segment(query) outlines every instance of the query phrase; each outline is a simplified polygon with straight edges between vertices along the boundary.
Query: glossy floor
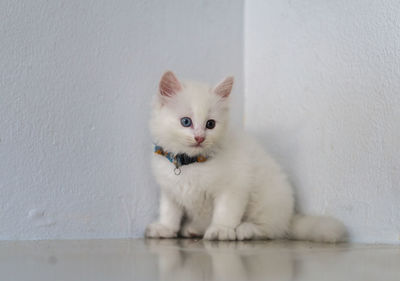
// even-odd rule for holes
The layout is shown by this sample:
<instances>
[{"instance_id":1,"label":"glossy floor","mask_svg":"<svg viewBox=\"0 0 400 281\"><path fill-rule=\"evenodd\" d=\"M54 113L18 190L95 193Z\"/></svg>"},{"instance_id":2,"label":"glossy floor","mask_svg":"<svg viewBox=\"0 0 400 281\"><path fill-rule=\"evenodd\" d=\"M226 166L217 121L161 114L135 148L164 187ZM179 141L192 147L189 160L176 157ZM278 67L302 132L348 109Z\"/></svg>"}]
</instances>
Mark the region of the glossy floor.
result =
<instances>
[{"instance_id":1,"label":"glossy floor","mask_svg":"<svg viewBox=\"0 0 400 281\"><path fill-rule=\"evenodd\" d=\"M110 280L114 281L149 280L194 280L271 280L275 281L286 280L305 280L309 281L338 280L366 281L371 280L400 280L400 245L349 245L345 244L331 245L302 242L274 241L228 242L210 242L199 240L103 240L67 241L0 242L0 264L1 280L16 281L28 280L53 281L75 280L94 281Z\"/></svg>"}]
</instances>

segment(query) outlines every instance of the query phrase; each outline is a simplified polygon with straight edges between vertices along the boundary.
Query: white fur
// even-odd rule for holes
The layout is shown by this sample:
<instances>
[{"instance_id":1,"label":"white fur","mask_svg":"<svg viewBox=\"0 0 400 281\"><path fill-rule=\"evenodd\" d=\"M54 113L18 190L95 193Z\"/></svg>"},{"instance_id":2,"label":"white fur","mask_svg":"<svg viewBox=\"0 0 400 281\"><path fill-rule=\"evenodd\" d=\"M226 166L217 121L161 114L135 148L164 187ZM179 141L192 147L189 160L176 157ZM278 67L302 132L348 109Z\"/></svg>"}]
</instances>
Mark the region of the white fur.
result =
<instances>
[{"instance_id":1,"label":"white fur","mask_svg":"<svg viewBox=\"0 0 400 281\"><path fill-rule=\"evenodd\" d=\"M154 175L161 188L160 213L158 221L148 226L146 233L147 237L162 237L167 238L176 237L179 233L185 237L201 236L208 240L233 240L290 238L315 241L336 242L344 239L345 231L343 224L331 218L294 215L294 201L292 188L286 176L277 164L254 139L242 132L235 134L228 130L229 108L229 95L216 93L217 89L227 89L227 85L234 80L229 77L213 89L200 83L190 82L181 83L179 90L168 97L158 94L154 102L150 126L155 142L169 152L193 155L202 154L210 157L206 162L182 166L180 175L174 175L174 166L164 157L154 154L152 161ZM193 147L195 134L206 136L202 147ZM193 128L183 127L180 123L181 117L190 117L193 122ZM216 127L211 130L205 128L206 121L210 119L216 120Z\"/></svg>"}]
</instances>

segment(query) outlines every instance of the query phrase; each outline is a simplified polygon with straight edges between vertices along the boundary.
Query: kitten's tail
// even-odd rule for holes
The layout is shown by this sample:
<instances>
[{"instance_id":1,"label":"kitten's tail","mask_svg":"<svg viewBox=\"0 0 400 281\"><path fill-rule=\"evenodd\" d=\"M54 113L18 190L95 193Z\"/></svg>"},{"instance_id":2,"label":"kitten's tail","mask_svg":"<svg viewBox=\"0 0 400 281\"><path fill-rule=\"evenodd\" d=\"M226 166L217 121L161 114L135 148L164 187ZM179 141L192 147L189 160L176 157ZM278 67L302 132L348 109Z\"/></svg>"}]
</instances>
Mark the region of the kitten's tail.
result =
<instances>
[{"instance_id":1,"label":"kitten's tail","mask_svg":"<svg viewBox=\"0 0 400 281\"><path fill-rule=\"evenodd\" d=\"M305 240L317 242L325 242L330 243L343 242L347 240L347 232L345 227L343 223L336 219L331 217L325 216L314 216L295 214L292 219L292 222L290 232L290 238L294 240Z\"/></svg>"}]
</instances>

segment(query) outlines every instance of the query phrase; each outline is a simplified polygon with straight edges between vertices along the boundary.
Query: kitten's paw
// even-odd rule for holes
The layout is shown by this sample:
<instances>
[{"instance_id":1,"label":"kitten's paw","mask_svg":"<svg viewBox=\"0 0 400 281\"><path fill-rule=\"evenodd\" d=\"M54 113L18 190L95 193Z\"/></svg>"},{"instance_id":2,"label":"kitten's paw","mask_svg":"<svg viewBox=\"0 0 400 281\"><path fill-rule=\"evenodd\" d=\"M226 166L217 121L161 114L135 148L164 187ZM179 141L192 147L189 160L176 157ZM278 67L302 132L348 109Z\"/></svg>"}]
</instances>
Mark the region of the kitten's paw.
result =
<instances>
[{"instance_id":1,"label":"kitten's paw","mask_svg":"<svg viewBox=\"0 0 400 281\"><path fill-rule=\"evenodd\" d=\"M203 235L203 231L201 231L192 226L188 224L184 224L181 229L180 234L181 236L187 238L191 238L202 237Z\"/></svg>"},{"instance_id":2,"label":"kitten's paw","mask_svg":"<svg viewBox=\"0 0 400 281\"><path fill-rule=\"evenodd\" d=\"M207 230L204 236L205 241L206 240L236 240L236 235L235 230L234 228L218 225L211 225Z\"/></svg>"},{"instance_id":3,"label":"kitten's paw","mask_svg":"<svg viewBox=\"0 0 400 281\"><path fill-rule=\"evenodd\" d=\"M236 229L236 232L237 240L250 240L254 238L257 232L257 228L253 223L243 222L245 223L241 223Z\"/></svg>"},{"instance_id":4,"label":"kitten's paw","mask_svg":"<svg viewBox=\"0 0 400 281\"><path fill-rule=\"evenodd\" d=\"M177 237L177 232L162 224L157 222L150 224L146 229L145 236L149 238L173 238Z\"/></svg>"}]
</instances>

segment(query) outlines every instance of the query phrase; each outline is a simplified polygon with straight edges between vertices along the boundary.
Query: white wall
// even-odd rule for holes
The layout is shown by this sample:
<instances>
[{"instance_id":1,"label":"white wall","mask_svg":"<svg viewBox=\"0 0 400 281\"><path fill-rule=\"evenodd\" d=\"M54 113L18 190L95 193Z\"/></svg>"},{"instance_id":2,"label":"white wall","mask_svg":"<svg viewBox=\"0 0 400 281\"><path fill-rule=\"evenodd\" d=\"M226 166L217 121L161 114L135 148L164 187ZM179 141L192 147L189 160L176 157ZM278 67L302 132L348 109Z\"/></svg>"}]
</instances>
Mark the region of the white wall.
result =
<instances>
[{"instance_id":1,"label":"white wall","mask_svg":"<svg viewBox=\"0 0 400 281\"><path fill-rule=\"evenodd\" d=\"M395 0L381 1L276 0L270 1L248 0L245 9L245 126L260 136L266 145L287 169L297 189L301 210L307 213L333 215L343 220L349 228L353 240L360 242L381 242L398 243L400 239L400 53L400 2Z\"/></svg>"},{"instance_id":2,"label":"white wall","mask_svg":"<svg viewBox=\"0 0 400 281\"><path fill-rule=\"evenodd\" d=\"M146 224L154 218L157 207L157 189L149 173L149 161L152 145L147 129L148 110L151 97L156 91L158 80L164 70L170 69L188 77L216 83L229 73L237 77L235 109L237 110L236 121L241 123L242 101L243 39L242 0L202 1L144 1L123 0L119 1L92 0L80 1L17 1L7 0L0 2L0 185L0 239L97 238L141 236Z\"/></svg>"},{"instance_id":3,"label":"white wall","mask_svg":"<svg viewBox=\"0 0 400 281\"><path fill-rule=\"evenodd\" d=\"M154 218L157 208L157 189L149 172L149 154L152 148L147 129L148 107L160 75L167 68L187 77L216 82L229 73L237 77L234 121L240 125L242 116L243 26L243 0L195 1L128 1L0 1L0 239L97 238L140 236L146 224ZM300 208L303 212L332 214L346 222L355 241L378 242L398 242L400 234L400 172L400 94L400 5L398 1L315 1L247 0L245 10L246 127L259 136L288 171L297 189Z\"/></svg>"}]
</instances>

